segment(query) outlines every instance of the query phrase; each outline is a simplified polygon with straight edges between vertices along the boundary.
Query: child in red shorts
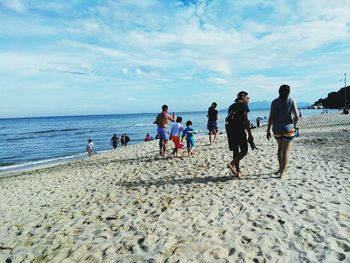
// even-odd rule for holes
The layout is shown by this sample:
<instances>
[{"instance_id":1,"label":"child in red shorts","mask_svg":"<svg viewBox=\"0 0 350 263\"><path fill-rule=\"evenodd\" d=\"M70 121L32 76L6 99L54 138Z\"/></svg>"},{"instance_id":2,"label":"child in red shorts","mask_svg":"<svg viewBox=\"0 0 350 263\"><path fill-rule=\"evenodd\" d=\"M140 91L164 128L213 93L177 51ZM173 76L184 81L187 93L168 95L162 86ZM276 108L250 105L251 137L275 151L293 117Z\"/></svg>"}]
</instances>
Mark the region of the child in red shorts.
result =
<instances>
[{"instance_id":1,"label":"child in red shorts","mask_svg":"<svg viewBox=\"0 0 350 263\"><path fill-rule=\"evenodd\" d=\"M183 144L181 144L180 139L180 134L184 132L184 129L181 123L182 121L182 119L179 115L176 120L176 123L173 124L171 130L170 135L170 139L174 142L175 146L173 153L174 157L177 157L178 155L178 150L183 148Z\"/></svg>"}]
</instances>

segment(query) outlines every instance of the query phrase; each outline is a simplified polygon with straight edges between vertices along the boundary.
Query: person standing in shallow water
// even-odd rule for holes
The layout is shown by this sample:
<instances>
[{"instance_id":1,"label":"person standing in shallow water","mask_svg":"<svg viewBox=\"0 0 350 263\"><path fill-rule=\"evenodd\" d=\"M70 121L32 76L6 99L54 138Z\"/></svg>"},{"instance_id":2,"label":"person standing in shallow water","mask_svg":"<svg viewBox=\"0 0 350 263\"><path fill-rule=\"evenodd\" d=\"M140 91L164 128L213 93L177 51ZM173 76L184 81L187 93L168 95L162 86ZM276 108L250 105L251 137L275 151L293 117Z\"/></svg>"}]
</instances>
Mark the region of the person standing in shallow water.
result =
<instances>
[{"instance_id":1,"label":"person standing in shallow water","mask_svg":"<svg viewBox=\"0 0 350 263\"><path fill-rule=\"evenodd\" d=\"M214 142L217 142L218 130L217 120L218 118L218 110L216 110L217 104L216 102L213 102L211 106L208 109L208 116L207 114L208 119L207 128L209 132L208 134L209 136L209 140L210 146L212 143L212 134L214 137Z\"/></svg>"},{"instance_id":2,"label":"person standing in shallow water","mask_svg":"<svg viewBox=\"0 0 350 263\"><path fill-rule=\"evenodd\" d=\"M260 123L261 119L259 116L256 120L256 127L259 128L260 127Z\"/></svg>"},{"instance_id":3,"label":"person standing in shallow water","mask_svg":"<svg viewBox=\"0 0 350 263\"><path fill-rule=\"evenodd\" d=\"M237 98L235 99L235 103L230 106L228 110L228 115L226 118L226 129L229 147L232 152L233 150L233 159L228 165L228 167L233 174L241 178L240 164L240 160L244 158L248 151L247 132L248 134L248 140L251 145L254 144L253 138L250 127L250 123L248 119L248 114L249 110L248 105L249 100L248 93L244 91L242 91L237 94Z\"/></svg>"},{"instance_id":4,"label":"person standing in shallow water","mask_svg":"<svg viewBox=\"0 0 350 263\"><path fill-rule=\"evenodd\" d=\"M124 133L121 138L121 144L125 146L127 146L127 145L130 140L130 138L126 135L128 134Z\"/></svg>"},{"instance_id":5,"label":"person standing in shallow water","mask_svg":"<svg viewBox=\"0 0 350 263\"><path fill-rule=\"evenodd\" d=\"M287 169L289 152L291 143L295 136L295 126L299 120L299 118L296 103L289 97L290 91L290 86L285 84L280 86L279 91L279 97L272 102L271 107L267 130L267 139L270 140L271 138L271 126L275 138L278 144L278 149L277 153L279 165L279 168L277 172L280 176L282 178Z\"/></svg>"},{"instance_id":6,"label":"person standing in shallow water","mask_svg":"<svg viewBox=\"0 0 350 263\"><path fill-rule=\"evenodd\" d=\"M116 149L119 142L119 139L115 133L111 139L110 143L114 149Z\"/></svg>"}]
</instances>

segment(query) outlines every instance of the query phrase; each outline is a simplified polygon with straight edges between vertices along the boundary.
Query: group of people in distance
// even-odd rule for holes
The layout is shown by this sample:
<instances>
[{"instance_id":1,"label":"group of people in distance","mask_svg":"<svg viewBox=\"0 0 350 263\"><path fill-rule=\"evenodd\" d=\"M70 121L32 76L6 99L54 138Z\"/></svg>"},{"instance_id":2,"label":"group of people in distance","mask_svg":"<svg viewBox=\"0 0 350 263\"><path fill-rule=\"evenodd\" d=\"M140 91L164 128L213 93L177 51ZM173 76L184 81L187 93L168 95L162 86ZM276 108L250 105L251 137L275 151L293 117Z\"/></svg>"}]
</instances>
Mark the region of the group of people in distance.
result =
<instances>
[{"instance_id":1,"label":"group of people in distance","mask_svg":"<svg viewBox=\"0 0 350 263\"><path fill-rule=\"evenodd\" d=\"M178 116L175 120L175 112L171 115L168 114L168 106L163 104L162 108L162 112L158 114L154 123L157 124L157 133L159 140L159 151L160 155L165 156L166 151L169 140L173 141L175 147L172 153L174 157L178 157L179 149L181 149L185 146L182 143L185 137L187 152L189 157L192 157L194 154L195 140L193 135L201 131L193 129L191 120L186 121L186 129L182 125L182 117ZM207 126L209 133L209 140L211 145L213 141L217 143L218 137L218 127L217 122L218 118L217 103L214 101L208 110L208 121ZM168 127L169 121L174 122L169 133L167 129Z\"/></svg>"},{"instance_id":2,"label":"group of people in distance","mask_svg":"<svg viewBox=\"0 0 350 263\"><path fill-rule=\"evenodd\" d=\"M114 134L110 141L110 146L111 144L113 148L116 149L119 143L119 137L115 134ZM120 142L121 142L121 145L126 146L127 146L127 145L130 141L130 137L125 133L123 134L122 134Z\"/></svg>"},{"instance_id":3,"label":"group of people in distance","mask_svg":"<svg viewBox=\"0 0 350 263\"><path fill-rule=\"evenodd\" d=\"M87 153L89 157L91 157L93 153L94 145L92 139L88 139L88 143L86 146L86 153ZM110 141L110 145L112 145L113 149L116 149L119 143L119 137L115 134L114 134ZM126 133L122 134L120 142L121 142L121 145L127 146L127 145L130 141L130 137L125 134Z\"/></svg>"},{"instance_id":4,"label":"group of people in distance","mask_svg":"<svg viewBox=\"0 0 350 263\"><path fill-rule=\"evenodd\" d=\"M285 84L280 86L279 91L279 97L272 102L267 127L267 132L266 136L269 141L272 137L271 128L278 145L277 156L279 167L277 173L281 178L286 171L290 146L298 130L295 125L299 122L299 117L296 104L289 96L291 87ZM255 145L248 116L249 109L248 105L249 101L248 92L242 91L238 93L233 104L229 107L225 125L228 141L229 148L233 153L233 159L227 166L232 174L238 177L242 176L240 168L240 162L246 155L248 151L248 142L253 150L257 149ZM192 127L192 123L189 119L186 123L186 129L182 125L182 119L180 116L176 118L175 113L168 115L168 105L162 105L162 112L158 114L154 123L157 124L157 132L159 139L159 151L160 155L165 156L166 151L169 139L173 141L175 147L172 153L174 157L178 156L179 149L183 148L182 140L185 136L188 156L192 157L194 153L193 148L195 146L194 135L196 132ZM218 130L217 122L218 116L217 105L214 101L208 110L208 122L207 126L209 133L209 144L217 142ZM169 121L174 122L169 133L168 130Z\"/></svg>"}]
</instances>

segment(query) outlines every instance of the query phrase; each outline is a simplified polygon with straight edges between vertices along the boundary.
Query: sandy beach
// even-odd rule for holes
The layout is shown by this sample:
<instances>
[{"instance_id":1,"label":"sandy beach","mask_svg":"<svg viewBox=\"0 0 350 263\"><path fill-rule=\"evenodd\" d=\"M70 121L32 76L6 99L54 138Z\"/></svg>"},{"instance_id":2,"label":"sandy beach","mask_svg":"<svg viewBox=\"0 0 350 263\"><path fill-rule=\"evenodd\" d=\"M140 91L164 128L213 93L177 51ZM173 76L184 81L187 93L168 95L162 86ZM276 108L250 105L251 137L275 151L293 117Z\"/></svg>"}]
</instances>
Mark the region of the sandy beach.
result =
<instances>
[{"instance_id":1,"label":"sandy beach","mask_svg":"<svg viewBox=\"0 0 350 263\"><path fill-rule=\"evenodd\" d=\"M335 113L302 119L299 126L301 136L294 141L291 150L289 168L285 178L279 179L274 173L278 167L276 157L277 145L275 140L267 141L265 137L266 126L254 129L253 133L258 150L250 151L241 164L243 178L239 179L230 176L226 164L231 160L232 154L228 149L226 135L220 135L218 143L208 147L208 136L196 136L197 147L194 158L181 157L174 159L158 157L158 142L154 141L121 148L85 159L45 168L0 175L0 262L317 262L350 262L350 116Z\"/></svg>"}]
</instances>

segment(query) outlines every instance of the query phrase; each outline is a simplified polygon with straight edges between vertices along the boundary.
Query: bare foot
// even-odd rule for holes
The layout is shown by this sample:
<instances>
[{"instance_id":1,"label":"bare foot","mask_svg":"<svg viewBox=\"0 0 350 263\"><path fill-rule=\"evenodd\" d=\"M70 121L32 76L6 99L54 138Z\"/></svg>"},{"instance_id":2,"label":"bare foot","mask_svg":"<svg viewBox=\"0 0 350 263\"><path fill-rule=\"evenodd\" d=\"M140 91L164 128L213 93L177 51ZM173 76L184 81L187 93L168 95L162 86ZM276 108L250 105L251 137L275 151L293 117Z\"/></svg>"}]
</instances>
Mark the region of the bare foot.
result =
<instances>
[{"instance_id":1,"label":"bare foot","mask_svg":"<svg viewBox=\"0 0 350 263\"><path fill-rule=\"evenodd\" d=\"M287 169L284 169L282 172L280 168L279 172L279 176L280 178L285 177Z\"/></svg>"},{"instance_id":2,"label":"bare foot","mask_svg":"<svg viewBox=\"0 0 350 263\"><path fill-rule=\"evenodd\" d=\"M230 171L234 176L240 177L239 176L234 166L232 165L230 164L232 163L228 163L227 165L227 169L228 167Z\"/></svg>"}]
</instances>

